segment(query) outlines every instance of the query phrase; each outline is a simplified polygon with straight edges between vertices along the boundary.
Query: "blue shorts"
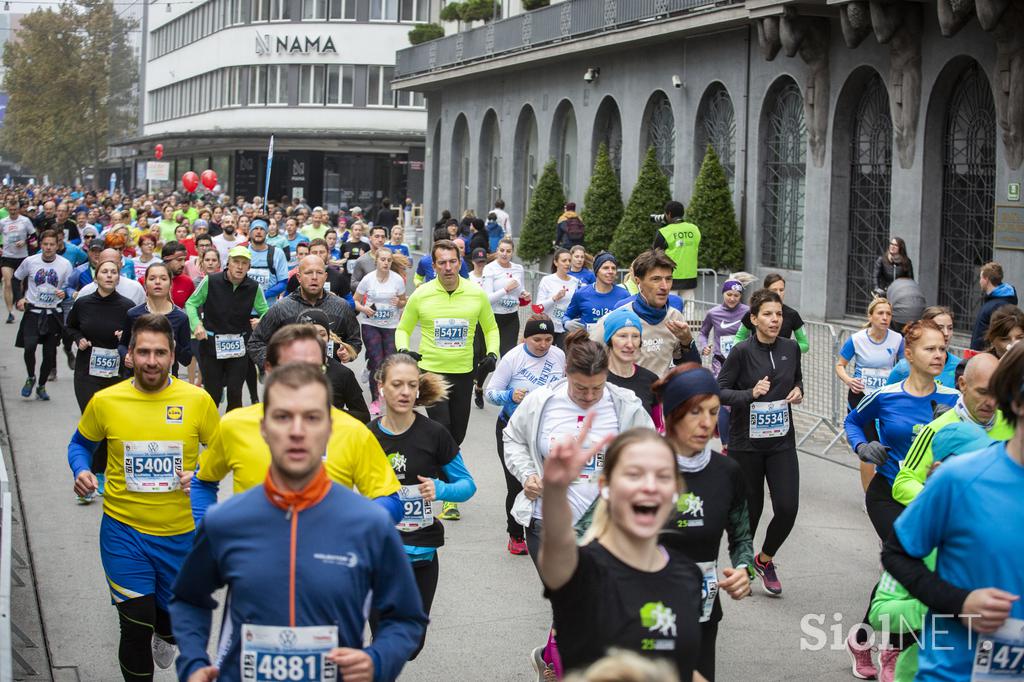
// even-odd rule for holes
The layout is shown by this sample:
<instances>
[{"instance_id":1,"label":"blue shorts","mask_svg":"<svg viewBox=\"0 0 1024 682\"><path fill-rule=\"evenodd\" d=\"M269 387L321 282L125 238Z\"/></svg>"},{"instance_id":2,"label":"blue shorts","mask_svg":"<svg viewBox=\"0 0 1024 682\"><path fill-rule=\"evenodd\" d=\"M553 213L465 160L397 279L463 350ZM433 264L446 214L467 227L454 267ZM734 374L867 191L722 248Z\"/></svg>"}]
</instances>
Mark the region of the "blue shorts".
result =
<instances>
[{"instance_id":1,"label":"blue shorts","mask_svg":"<svg viewBox=\"0 0 1024 682\"><path fill-rule=\"evenodd\" d=\"M104 513L101 523L100 532L100 555L112 600L114 604L151 594L155 594L157 606L166 610L170 601L172 585L193 542L194 532L170 536L158 536L142 533Z\"/></svg>"}]
</instances>

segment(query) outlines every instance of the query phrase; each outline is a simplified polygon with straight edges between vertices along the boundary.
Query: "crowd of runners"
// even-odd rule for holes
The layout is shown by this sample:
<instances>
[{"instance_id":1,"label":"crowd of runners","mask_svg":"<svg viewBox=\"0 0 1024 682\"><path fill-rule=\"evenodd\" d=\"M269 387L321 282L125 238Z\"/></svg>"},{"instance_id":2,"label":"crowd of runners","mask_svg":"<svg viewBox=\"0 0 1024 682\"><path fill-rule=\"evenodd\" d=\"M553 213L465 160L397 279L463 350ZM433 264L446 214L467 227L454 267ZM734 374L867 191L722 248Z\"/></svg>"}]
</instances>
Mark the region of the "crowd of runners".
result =
<instances>
[{"instance_id":1,"label":"crowd of runners","mask_svg":"<svg viewBox=\"0 0 1024 682\"><path fill-rule=\"evenodd\" d=\"M1 212L3 295L26 364L23 398L47 401L62 347L82 417L69 431L67 455L78 504L103 503L98 549L121 629L117 659L125 680L146 680L174 663L181 680L392 680L425 647L448 522L458 522L478 488L462 452L468 426L487 402L498 407L494 445L505 480L503 550L532 560L551 607L551 632L522 662L541 681L629 670L659 680L714 680L722 601L744 599L756 588L781 598L784 580L775 563L797 521L801 488L793 409L805 399L801 356L811 351L800 313L786 305L783 276L730 275L703 320L692 320L700 231L672 201L648 248L629 264L606 252L589 254L574 205L559 219L551 273L530 287L500 200L487 218L443 219L415 268L405 236L409 215L388 205L366 217L357 207L337 215L296 201L108 194L39 187L8 192ZM1024 316L998 262L980 267L981 304L967 358L951 351L956 320L947 307L926 307L896 329L893 304L879 293L835 359L835 374L849 388L846 438L860 464L867 522L878 534L885 571L864 603L864 623L846 639L854 676L863 680L1024 680L1024 531L1024 437L1015 429L1024 405ZM914 272L896 240L878 268L898 283ZM215 591L228 588L215 656L209 656ZM759 548L753 541L764 513L766 483L772 506ZM233 494L218 505L219 483L231 474ZM361 354L368 371L363 377L349 366Z\"/></svg>"}]
</instances>

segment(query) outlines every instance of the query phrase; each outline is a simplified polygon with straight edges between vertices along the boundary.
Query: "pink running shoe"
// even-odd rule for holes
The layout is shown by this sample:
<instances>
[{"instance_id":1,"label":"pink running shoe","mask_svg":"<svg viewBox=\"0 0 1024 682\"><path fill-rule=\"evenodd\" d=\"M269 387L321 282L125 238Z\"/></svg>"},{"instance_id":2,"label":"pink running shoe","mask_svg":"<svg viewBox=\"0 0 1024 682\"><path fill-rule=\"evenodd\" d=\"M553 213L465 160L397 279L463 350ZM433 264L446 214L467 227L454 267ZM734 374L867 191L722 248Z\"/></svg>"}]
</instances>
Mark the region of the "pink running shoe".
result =
<instances>
[{"instance_id":1,"label":"pink running shoe","mask_svg":"<svg viewBox=\"0 0 1024 682\"><path fill-rule=\"evenodd\" d=\"M878 678L880 682L892 682L895 678L895 672L898 659L903 650L900 649L888 647L881 649L879 655L879 662L880 670Z\"/></svg>"},{"instance_id":2,"label":"pink running shoe","mask_svg":"<svg viewBox=\"0 0 1024 682\"><path fill-rule=\"evenodd\" d=\"M759 558L759 554L754 557L754 568L762 583L762 587L769 596L777 597L782 594L782 587L776 571L776 567L773 561L762 562Z\"/></svg>"},{"instance_id":3,"label":"pink running shoe","mask_svg":"<svg viewBox=\"0 0 1024 682\"><path fill-rule=\"evenodd\" d=\"M856 634L860 628L851 631L846 641L846 648L852 662L852 674L859 679L876 679L878 675L878 670L875 665L872 656L872 648L868 642L861 644L856 642Z\"/></svg>"},{"instance_id":4,"label":"pink running shoe","mask_svg":"<svg viewBox=\"0 0 1024 682\"><path fill-rule=\"evenodd\" d=\"M507 545L508 552L513 555L528 555L528 548L524 539L517 539L510 536Z\"/></svg>"}]
</instances>

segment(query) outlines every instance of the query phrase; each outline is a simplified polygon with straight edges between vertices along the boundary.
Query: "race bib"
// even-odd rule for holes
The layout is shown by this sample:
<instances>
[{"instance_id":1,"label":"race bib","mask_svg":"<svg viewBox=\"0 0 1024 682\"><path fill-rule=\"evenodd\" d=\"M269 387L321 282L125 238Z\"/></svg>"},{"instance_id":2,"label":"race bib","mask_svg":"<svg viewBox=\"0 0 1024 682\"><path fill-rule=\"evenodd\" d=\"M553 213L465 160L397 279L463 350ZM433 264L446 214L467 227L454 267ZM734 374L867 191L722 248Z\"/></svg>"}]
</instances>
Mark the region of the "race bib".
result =
<instances>
[{"instance_id":1,"label":"race bib","mask_svg":"<svg viewBox=\"0 0 1024 682\"><path fill-rule=\"evenodd\" d=\"M403 506L403 518L395 527L402 532L409 532L421 529L432 525L434 521L431 502L424 500L421 495L418 486L402 486L398 492Z\"/></svg>"},{"instance_id":2,"label":"race bib","mask_svg":"<svg viewBox=\"0 0 1024 682\"><path fill-rule=\"evenodd\" d=\"M38 301L37 305L40 307L56 307L58 300L55 290L43 290L41 289L36 291Z\"/></svg>"},{"instance_id":3,"label":"race bib","mask_svg":"<svg viewBox=\"0 0 1024 682\"><path fill-rule=\"evenodd\" d=\"M447 318L445 319L436 319L434 322L434 338L435 346L439 348L464 348L467 344L468 339L469 323L466 319Z\"/></svg>"},{"instance_id":4,"label":"race bib","mask_svg":"<svg viewBox=\"0 0 1024 682\"><path fill-rule=\"evenodd\" d=\"M257 282L262 289L265 289L269 287L271 283L271 271L267 268L251 268L248 272L248 276Z\"/></svg>"},{"instance_id":5,"label":"race bib","mask_svg":"<svg viewBox=\"0 0 1024 682\"><path fill-rule=\"evenodd\" d=\"M515 310L518 306L518 297L513 297L505 296L499 299L499 306L503 309L507 311Z\"/></svg>"},{"instance_id":6,"label":"race bib","mask_svg":"<svg viewBox=\"0 0 1024 682\"><path fill-rule=\"evenodd\" d=\"M117 349L111 349L92 347L89 364L89 375L101 378L112 378L118 376L120 365L120 356Z\"/></svg>"},{"instance_id":7,"label":"race bib","mask_svg":"<svg viewBox=\"0 0 1024 682\"><path fill-rule=\"evenodd\" d=\"M724 336L719 338L719 344L722 357L728 357L735 344L735 334L730 336Z\"/></svg>"},{"instance_id":8,"label":"race bib","mask_svg":"<svg viewBox=\"0 0 1024 682\"><path fill-rule=\"evenodd\" d=\"M717 565L717 561L710 561L706 562L696 562L703 575L702 594L702 612L699 622L707 622L710 618L719 588L718 586Z\"/></svg>"},{"instance_id":9,"label":"race bib","mask_svg":"<svg viewBox=\"0 0 1024 682\"><path fill-rule=\"evenodd\" d=\"M787 435L790 428L790 420L788 404L785 400L768 402L753 402L750 407L750 422L749 435L750 439L775 438Z\"/></svg>"},{"instance_id":10,"label":"race bib","mask_svg":"<svg viewBox=\"0 0 1024 682\"><path fill-rule=\"evenodd\" d=\"M1024 681L1024 619L1008 618L1000 629L991 635L984 636L979 639L974 659L971 682L995 681L1006 682L1017 682Z\"/></svg>"},{"instance_id":11,"label":"race bib","mask_svg":"<svg viewBox=\"0 0 1024 682\"><path fill-rule=\"evenodd\" d=\"M346 262L346 268L347 272L351 275L354 271L356 263L356 258L350 257Z\"/></svg>"},{"instance_id":12,"label":"race bib","mask_svg":"<svg viewBox=\"0 0 1024 682\"><path fill-rule=\"evenodd\" d=\"M561 321L564 317L567 307L556 307L558 306L552 308L551 312L551 316L553 320L557 320Z\"/></svg>"},{"instance_id":13,"label":"race bib","mask_svg":"<svg viewBox=\"0 0 1024 682\"><path fill-rule=\"evenodd\" d=\"M887 385L889 375L892 370L881 368L861 368L861 379L863 383L865 395Z\"/></svg>"},{"instance_id":14,"label":"race bib","mask_svg":"<svg viewBox=\"0 0 1024 682\"><path fill-rule=\"evenodd\" d=\"M243 336L239 334L216 334L214 337L216 359L221 360L242 357L245 353L245 344Z\"/></svg>"},{"instance_id":15,"label":"race bib","mask_svg":"<svg viewBox=\"0 0 1024 682\"><path fill-rule=\"evenodd\" d=\"M375 304L374 308L375 312L372 319L379 322L388 322L394 319L396 310L394 306L387 304Z\"/></svg>"},{"instance_id":16,"label":"race bib","mask_svg":"<svg viewBox=\"0 0 1024 682\"><path fill-rule=\"evenodd\" d=\"M123 457L126 487L129 492L150 493L162 493L179 489L179 481L176 471L183 469L183 446L181 441L125 441Z\"/></svg>"},{"instance_id":17,"label":"race bib","mask_svg":"<svg viewBox=\"0 0 1024 682\"><path fill-rule=\"evenodd\" d=\"M595 456L589 459L582 468L577 480L582 483L596 484L599 476L603 472L604 456L603 451L599 451ZM585 445L589 446L589 443Z\"/></svg>"},{"instance_id":18,"label":"race bib","mask_svg":"<svg viewBox=\"0 0 1024 682\"><path fill-rule=\"evenodd\" d=\"M243 624L241 635L241 679L247 682L323 682L337 679L336 665L327 659L325 655L338 645L337 626L284 627Z\"/></svg>"}]
</instances>

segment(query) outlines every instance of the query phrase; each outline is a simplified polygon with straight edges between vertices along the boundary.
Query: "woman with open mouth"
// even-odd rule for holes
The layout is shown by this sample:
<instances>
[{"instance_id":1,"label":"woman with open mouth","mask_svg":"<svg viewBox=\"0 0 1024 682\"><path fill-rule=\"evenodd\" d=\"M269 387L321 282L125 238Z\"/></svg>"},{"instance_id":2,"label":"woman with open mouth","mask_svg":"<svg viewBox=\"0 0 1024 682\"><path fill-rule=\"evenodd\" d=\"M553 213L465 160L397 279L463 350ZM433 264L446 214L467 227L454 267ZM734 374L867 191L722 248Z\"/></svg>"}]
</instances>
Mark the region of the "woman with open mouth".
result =
<instances>
[{"instance_id":1,"label":"woman with open mouth","mask_svg":"<svg viewBox=\"0 0 1024 682\"><path fill-rule=\"evenodd\" d=\"M668 548L678 551L696 562L703 575L701 615L701 643L697 669L710 682L715 679L715 649L718 627L722 617L720 592L725 591L734 601L750 595L750 581L754 559L745 480L738 462L712 450L711 443L721 408L719 387L713 373L695 363L686 363L675 368L653 388L662 401L666 424L666 437L675 450L677 463L686 489L661 532L661 541ZM732 567L720 569L717 562L721 540L727 533Z\"/></svg>"},{"instance_id":2,"label":"woman with open mouth","mask_svg":"<svg viewBox=\"0 0 1024 682\"><path fill-rule=\"evenodd\" d=\"M700 569L688 558L659 544L659 534L678 503L683 485L671 446L653 430L641 428L626 431L610 442L608 436L584 446L596 414L590 412L582 424L581 438L561 440L554 445L544 463L545 488L542 503L545 520L538 568L552 606L562 664L566 670L580 670L605 655L610 647L634 651L646 657L666 659L674 664L681 680L705 680L696 669L700 647L701 590L703 582ZM605 467L599 478L600 500L583 546L577 546L568 491L589 460L607 445Z\"/></svg>"}]
</instances>

